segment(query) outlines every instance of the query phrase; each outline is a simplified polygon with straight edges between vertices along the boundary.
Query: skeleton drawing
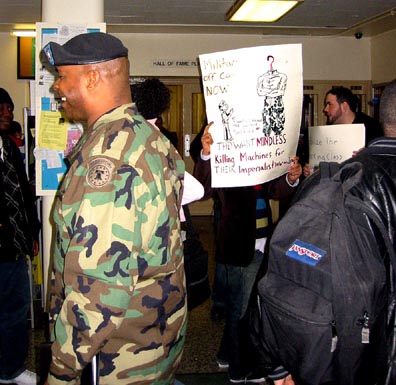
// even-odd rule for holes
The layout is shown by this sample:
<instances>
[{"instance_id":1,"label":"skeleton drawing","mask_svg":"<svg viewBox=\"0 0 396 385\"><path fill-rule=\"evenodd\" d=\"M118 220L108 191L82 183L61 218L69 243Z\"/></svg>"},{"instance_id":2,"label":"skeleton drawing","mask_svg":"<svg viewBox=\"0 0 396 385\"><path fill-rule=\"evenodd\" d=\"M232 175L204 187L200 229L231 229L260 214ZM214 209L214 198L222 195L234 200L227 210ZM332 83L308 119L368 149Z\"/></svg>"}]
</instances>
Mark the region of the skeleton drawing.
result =
<instances>
[{"instance_id":1,"label":"skeleton drawing","mask_svg":"<svg viewBox=\"0 0 396 385\"><path fill-rule=\"evenodd\" d=\"M285 117L283 95L284 95L287 83L287 75L273 68L274 57L269 55L266 60L270 62L270 69L258 78L257 83L257 94L264 97L264 104L262 112L263 126L263 131L265 136L269 136L272 130L276 135L280 135L284 129Z\"/></svg>"},{"instance_id":2,"label":"skeleton drawing","mask_svg":"<svg viewBox=\"0 0 396 385\"><path fill-rule=\"evenodd\" d=\"M229 120L233 112L233 108L229 109L229 107L227 103L223 100L219 103L219 109L221 113L222 122L224 130L224 138L227 142L233 139L230 131L229 124Z\"/></svg>"}]
</instances>

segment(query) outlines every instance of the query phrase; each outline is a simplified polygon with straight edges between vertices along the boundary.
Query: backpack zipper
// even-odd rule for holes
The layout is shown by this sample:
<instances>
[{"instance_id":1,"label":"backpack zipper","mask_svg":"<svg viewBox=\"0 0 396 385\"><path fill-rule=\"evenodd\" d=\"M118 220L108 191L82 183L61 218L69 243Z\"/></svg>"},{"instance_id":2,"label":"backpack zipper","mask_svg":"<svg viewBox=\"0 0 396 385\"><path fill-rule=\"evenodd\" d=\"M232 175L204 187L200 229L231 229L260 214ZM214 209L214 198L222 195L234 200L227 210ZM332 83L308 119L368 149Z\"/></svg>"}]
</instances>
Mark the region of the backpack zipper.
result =
<instances>
[{"instance_id":1,"label":"backpack zipper","mask_svg":"<svg viewBox=\"0 0 396 385\"><path fill-rule=\"evenodd\" d=\"M336 321L334 320L330 322L332 333L331 351L332 354L335 350L337 346L338 338L336 330Z\"/></svg>"},{"instance_id":2,"label":"backpack zipper","mask_svg":"<svg viewBox=\"0 0 396 385\"><path fill-rule=\"evenodd\" d=\"M357 326L361 326L362 327L361 334L361 343L364 344L368 344L370 341L370 334L369 323L370 317L368 312L364 310L363 317L364 318L360 318L357 322Z\"/></svg>"}]
</instances>

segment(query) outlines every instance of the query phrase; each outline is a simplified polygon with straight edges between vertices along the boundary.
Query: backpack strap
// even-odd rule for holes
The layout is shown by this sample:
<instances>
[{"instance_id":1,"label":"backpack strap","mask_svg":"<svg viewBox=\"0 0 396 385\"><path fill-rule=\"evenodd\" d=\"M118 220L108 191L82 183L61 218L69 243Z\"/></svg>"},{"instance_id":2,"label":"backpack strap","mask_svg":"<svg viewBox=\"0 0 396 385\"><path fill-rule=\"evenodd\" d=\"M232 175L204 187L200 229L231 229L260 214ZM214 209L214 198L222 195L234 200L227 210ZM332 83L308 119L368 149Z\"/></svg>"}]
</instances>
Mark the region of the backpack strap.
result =
<instances>
[{"instance_id":1,"label":"backpack strap","mask_svg":"<svg viewBox=\"0 0 396 385\"><path fill-rule=\"evenodd\" d=\"M368 218L370 218L375 225L379 232L383 240L388 252L391 265L392 265L394 274L396 274L396 255L392 239L392 235L390 235L387 228L378 214L375 210L373 210L369 203L365 201L359 201L357 204L355 199L354 201L350 200L349 202L357 208L362 211L366 214Z\"/></svg>"},{"instance_id":2,"label":"backpack strap","mask_svg":"<svg viewBox=\"0 0 396 385\"><path fill-rule=\"evenodd\" d=\"M320 170L320 182L325 181L333 178L333 180L342 184L342 191L344 195L354 186L361 181L362 175L362 170L361 164L356 162L350 163L343 165L336 162L320 162L319 166ZM347 177L343 177L343 176L347 174Z\"/></svg>"},{"instance_id":3,"label":"backpack strap","mask_svg":"<svg viewBox=\"0 0 396 385\"><path fill-rule=\"evenodd\" d=\"M322 182L329 182L332 177L339 171L340 165L335 162L319 162L319 169L314 172L309 178L305 178L297 190L294 194L292 198L291 205L302 199L308 195L314 186L318 185Z\"/></svg>"},{"instance_id":4,"label":"backpack strap","mask_svg":"<svg viewBox=\"0 0 396 385\"><path fill-rule=\"evenodd\" d=\"M333 176L339 171L340 165L339 163L333 162L320 162L319 165L321 180L329 179Z\"/></svg>"}]
</instances>

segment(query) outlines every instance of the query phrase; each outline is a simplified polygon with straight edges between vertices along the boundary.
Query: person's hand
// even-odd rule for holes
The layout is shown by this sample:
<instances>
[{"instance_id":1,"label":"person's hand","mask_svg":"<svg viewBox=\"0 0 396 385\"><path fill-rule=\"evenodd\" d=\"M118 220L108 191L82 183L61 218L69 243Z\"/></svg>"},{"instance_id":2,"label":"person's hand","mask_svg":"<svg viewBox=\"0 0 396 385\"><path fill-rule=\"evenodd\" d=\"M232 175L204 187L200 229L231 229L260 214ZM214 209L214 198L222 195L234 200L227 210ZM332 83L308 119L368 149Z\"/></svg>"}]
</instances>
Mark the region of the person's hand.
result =
<instances>
[{"instance_id":1,"label":"person's hand","mask_svg":"<svg viewBox=\"0 0 396 385\"><path fill-rule=\"evenodd\" d=\"M302 167L300 163L298 162L299 158L296 156L291 159L292 160L292 164L288 167L288 171L287 178L288 182L292 185L298 180L302 173Z\"/></svg>"},{"instance_id":2,"label":"person's hand","mask_svg":"<svg viewBox=\"0 0 396 385\"><path fill-rule=\"evenodd\" d=\"M282 379L274 381L274 385L293 385L295 384L293 380L291 375L288 375L288 376Z\"/></svg>"},{"instance_id":3,"label":"person's hand","mask_svg":"<svg viewBox=\"0 0 396 385\"><path fill-rule=\"evenodd\" d=\"M213 121L212 121L205 127L204 132L201 139L202 147L202 151L203 155L210 155L211 149L210 151L210 147L213 143L213 139L209 131L209 128L213 125Z\"/></svg>"},{"instance_id":4,"label":"person's hand","mask_svg":"<svg viewBox=\"0 0 396 385\"><path fill-rule=\"evenodd\" d=\"M355 156L360 152L366 148L364 147L363 147L358 150L353 151L352 156L353 158Z\"/></svg>"},{"instance_id":5,"label":"person's hand","mask_svg":"<svg viewBox=\"0 0 396 385\"><path fill-rule=\"evenodd\" d=\"M48 378L44 383L43 385L49 385L48 380Z\"/></svg>"},{"instance_id":6,"label":"person's hand","mask_svg":"<svg viewBox=\"0 0 396 385\"><path fill-rule=\"evenodd\" d=\"M39 252L39 242L35 240L33 242L33 256L37 256Z\"/></svg>"},{"instance_id":7,"label":"person's hand","mask_svg":"<svg viewBox=\"0 0 396 385\"><path fill-rule=\"evenodd\" d=\"M303 169L303 173L305 177L307 177L311 175L312 173L313 168L307 163L304 167Z\"/></svg>"}]
</instances>

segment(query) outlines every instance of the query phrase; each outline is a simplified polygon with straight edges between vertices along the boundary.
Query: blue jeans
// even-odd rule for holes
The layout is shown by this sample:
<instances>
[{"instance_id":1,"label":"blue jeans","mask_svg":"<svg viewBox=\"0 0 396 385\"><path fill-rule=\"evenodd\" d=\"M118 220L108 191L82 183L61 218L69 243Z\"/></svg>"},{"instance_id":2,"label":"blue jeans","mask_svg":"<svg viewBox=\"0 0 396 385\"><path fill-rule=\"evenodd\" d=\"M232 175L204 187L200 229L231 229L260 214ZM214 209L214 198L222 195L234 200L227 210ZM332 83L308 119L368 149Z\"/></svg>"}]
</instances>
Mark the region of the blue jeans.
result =
<instances>
[{"instance_id":1,"label":"blue jeans","mask_svg":"<svg viewBox=\"0 0 396 385\"><path fill-rule=\"evenodd\" d=\"M242 267L230 265L221 265L224 269L226 278L225 282L226 288L226 320L222 338L217 356L220 359L229 362L229 374L231 378L241 377L247 374L247 369L242 367L240 339L239 341L241 319L247 310L253 286L256 280L257 274L263 260L264 254L260 251L256 250L253 260L247 267Z\"/></svg>"},{"instance_id":2,"label":"blue jeans","mask_svg":"<svg viewBox=\"0 0 396 385\"><path fill-rule=\"evenodd\" d=\"M227 278L227 272L226 265L216 262L215 271L215 275L212 289L212 293L211 297L213 305L213 308L220 310L224 310L226 306L226 300L227 284L226 286Z\"/></svg>"},{"instance_id":3,"label":"blue jeans","mask_svg":"<svg viewBox=\"0 0 396 385\"><path fill-rule=\"evenodd\" d=\"M25 259L22 258L15 262L5 263L0 263L0 378L5 380L14 378L25 370L24 364L28 353L28 340L27 317L30 301L30 295L28 269Z\"/></svg>"}]
</instances>

